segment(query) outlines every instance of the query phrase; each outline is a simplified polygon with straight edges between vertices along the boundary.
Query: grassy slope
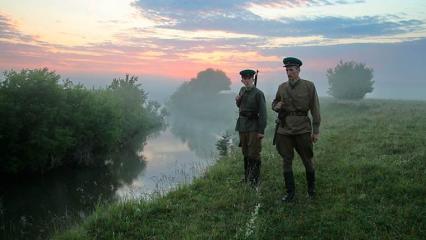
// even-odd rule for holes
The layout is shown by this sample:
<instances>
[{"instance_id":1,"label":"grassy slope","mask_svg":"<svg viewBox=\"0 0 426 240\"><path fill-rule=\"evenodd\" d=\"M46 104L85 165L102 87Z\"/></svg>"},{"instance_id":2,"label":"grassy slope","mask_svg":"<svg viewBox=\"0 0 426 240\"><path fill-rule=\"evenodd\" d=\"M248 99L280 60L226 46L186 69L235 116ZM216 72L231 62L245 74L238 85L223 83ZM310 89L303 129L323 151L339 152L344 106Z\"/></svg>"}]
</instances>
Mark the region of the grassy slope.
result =
<instances>
[{"instance_id":1,"label":"grassy slope","mask_svg":"<svg viewBox=\"0 0 426 240\"><path fill-rule=\"evenodd\" d=\"M56 235L55 239L260 239L345 239L420 239L426 235L426 102L381 101L370 100L359 103L337 103L328 99L322 99L322 135L319 143L315 144L318 198L312 202L307 200L305 192L306 186L303 166L297 157L294 164L296 180L297 201L286 206L280 202L284 190L281 170L282 162L271 144L272 118L268 128L268 137L264 143L262 173L262 184L259 194L238 181L242 175L242 162L238 149L209 169L208 173L191 184L151 202L137 202L119 203L99 208L82 224L64 233ZM254 226L253 235L246 236L246 225L257 203L261 204Z\"/></svg>"}]
</instances>

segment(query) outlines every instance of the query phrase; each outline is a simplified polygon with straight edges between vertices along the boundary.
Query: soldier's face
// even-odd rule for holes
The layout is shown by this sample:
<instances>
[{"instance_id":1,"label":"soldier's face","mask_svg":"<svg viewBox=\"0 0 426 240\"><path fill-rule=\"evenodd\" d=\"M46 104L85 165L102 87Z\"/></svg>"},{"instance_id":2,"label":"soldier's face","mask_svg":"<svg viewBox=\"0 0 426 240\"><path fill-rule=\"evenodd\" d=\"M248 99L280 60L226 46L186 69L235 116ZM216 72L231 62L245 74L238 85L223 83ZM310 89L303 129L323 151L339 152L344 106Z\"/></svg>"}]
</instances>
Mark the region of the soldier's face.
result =
<instances>
[{"instance_id":1,"label":"soldier's face","mask_svg":"<svg viewBox=\"0 0 426 240\"><path fill-rule=\"evenodd\" d=\"M299 78L300 68L296 66L289 66L291 67L286 67L286 69L287 75L289 79L297 79Z\"/></svg>"},{"instance_id":2,"label":"soldier's face","mask_svg":"<svg viewBox=\"0 0 426 240\"><path fill-rule=\"evenodd\" d=\"M253 86L254 82L254 81L253 77L243 77L241 81L246 87L250 87Z\"/></svg>"}]
</instances>

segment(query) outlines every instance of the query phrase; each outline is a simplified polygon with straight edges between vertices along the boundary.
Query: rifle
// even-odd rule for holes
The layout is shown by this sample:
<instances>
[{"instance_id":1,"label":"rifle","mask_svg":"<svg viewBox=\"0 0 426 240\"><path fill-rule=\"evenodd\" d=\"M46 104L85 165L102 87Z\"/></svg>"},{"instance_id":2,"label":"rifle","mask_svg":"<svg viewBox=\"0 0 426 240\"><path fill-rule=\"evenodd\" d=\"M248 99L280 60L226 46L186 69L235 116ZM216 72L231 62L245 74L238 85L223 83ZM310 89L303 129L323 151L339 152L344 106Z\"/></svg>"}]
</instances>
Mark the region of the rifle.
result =
<instances>
[{"instance_id":1,"label":"rifle","mask_svg":"<svg viewBox=\"0 0 426 240\"><path fill-rule=\"evenodd\" d=\"M258 85L257 84L258 75L259 71L257 69L256 72L254 82L254 86Z\"/></svg>"}]
</instances>

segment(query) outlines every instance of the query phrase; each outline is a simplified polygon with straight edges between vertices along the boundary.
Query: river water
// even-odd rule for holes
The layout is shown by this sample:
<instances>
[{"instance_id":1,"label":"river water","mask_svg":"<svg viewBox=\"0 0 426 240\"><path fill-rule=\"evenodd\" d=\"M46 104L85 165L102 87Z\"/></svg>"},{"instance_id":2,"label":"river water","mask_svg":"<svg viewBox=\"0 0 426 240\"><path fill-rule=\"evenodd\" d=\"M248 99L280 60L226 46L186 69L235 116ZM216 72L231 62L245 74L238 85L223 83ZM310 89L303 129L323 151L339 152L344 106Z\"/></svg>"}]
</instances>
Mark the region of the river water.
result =
<instances>
[{"instance_id":1,"label":"river water","mask_svg":"<svg viewBox=\"0 0 426 240\"><path fill-rule=\"evenodd\" d=\"M151 198L165 193L178 184L189 183L195 176L199 176L208 166L214 163L215 158L215 143L227 127L223 124L214 123L206 127L204 123L192 123L185 121L166 129L148 138L146 142L141 144L140 151L130 150L124 150L112 157L117 159L122 163L111 171L103 169L77 169L56 171L46 176L0 184L0 239L45 239L55 231L61 230L74 222L79 222L92 212L97 204L133 198Z\"/></svg>"}]
</instances>

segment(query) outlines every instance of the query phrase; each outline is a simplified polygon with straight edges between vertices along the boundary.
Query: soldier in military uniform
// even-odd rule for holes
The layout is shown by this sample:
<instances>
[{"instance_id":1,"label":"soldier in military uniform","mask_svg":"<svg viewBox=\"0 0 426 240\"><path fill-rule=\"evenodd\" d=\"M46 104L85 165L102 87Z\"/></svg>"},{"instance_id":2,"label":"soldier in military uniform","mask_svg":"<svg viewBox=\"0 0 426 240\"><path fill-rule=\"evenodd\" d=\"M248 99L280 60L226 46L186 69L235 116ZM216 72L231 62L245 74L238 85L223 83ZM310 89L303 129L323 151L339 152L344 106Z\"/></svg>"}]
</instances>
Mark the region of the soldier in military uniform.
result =
<instances>
[{"instance_id":1,"label":"soldier in military uniform","mask_svg":"<svg viewBox=\"0 0 426 240\"><path fill-rule=\"evenodd\" d=\"M254 75L257 73L253 70L248 69L240 72L244 86L240 90L236 98L236 104L239 109L239 117L237 121L235 130L239 132L240 144L244 158L244 168L245 172L244 177L244 181L249 183L255 186L258 185L259 181L261 162L260 154L261 150L261 141L264 136L264 132L266 125L266 111L265 98L263 92L257 88L254 83Z\"/></svg>"},{"instance_id":2,"label":"soldier in military uniform","mask_svg":"<svg viewBox=\"0 0 426 240\"><path fill-rule=\"evenodd\" d=\"M320 110L318 96L314 84L299 77L300 69L302 65L302 61L293 57L288 57L283 59L284 66L286 69L288 81L281 84L272 103L272 109L278 113L279 122L276 129L276 148L283 159L283 172L287 194L281 199L285 202L289 202L293 200L295 195L295 186L292 168L292 161L294 157L294 148L302 159L306 172L308 195L312 200L315 196L315 174L314 163L313 144L319 139L320 115ZM312 122L308 115L308 111L312 115Z\"/></svg>"}]
</instances>

